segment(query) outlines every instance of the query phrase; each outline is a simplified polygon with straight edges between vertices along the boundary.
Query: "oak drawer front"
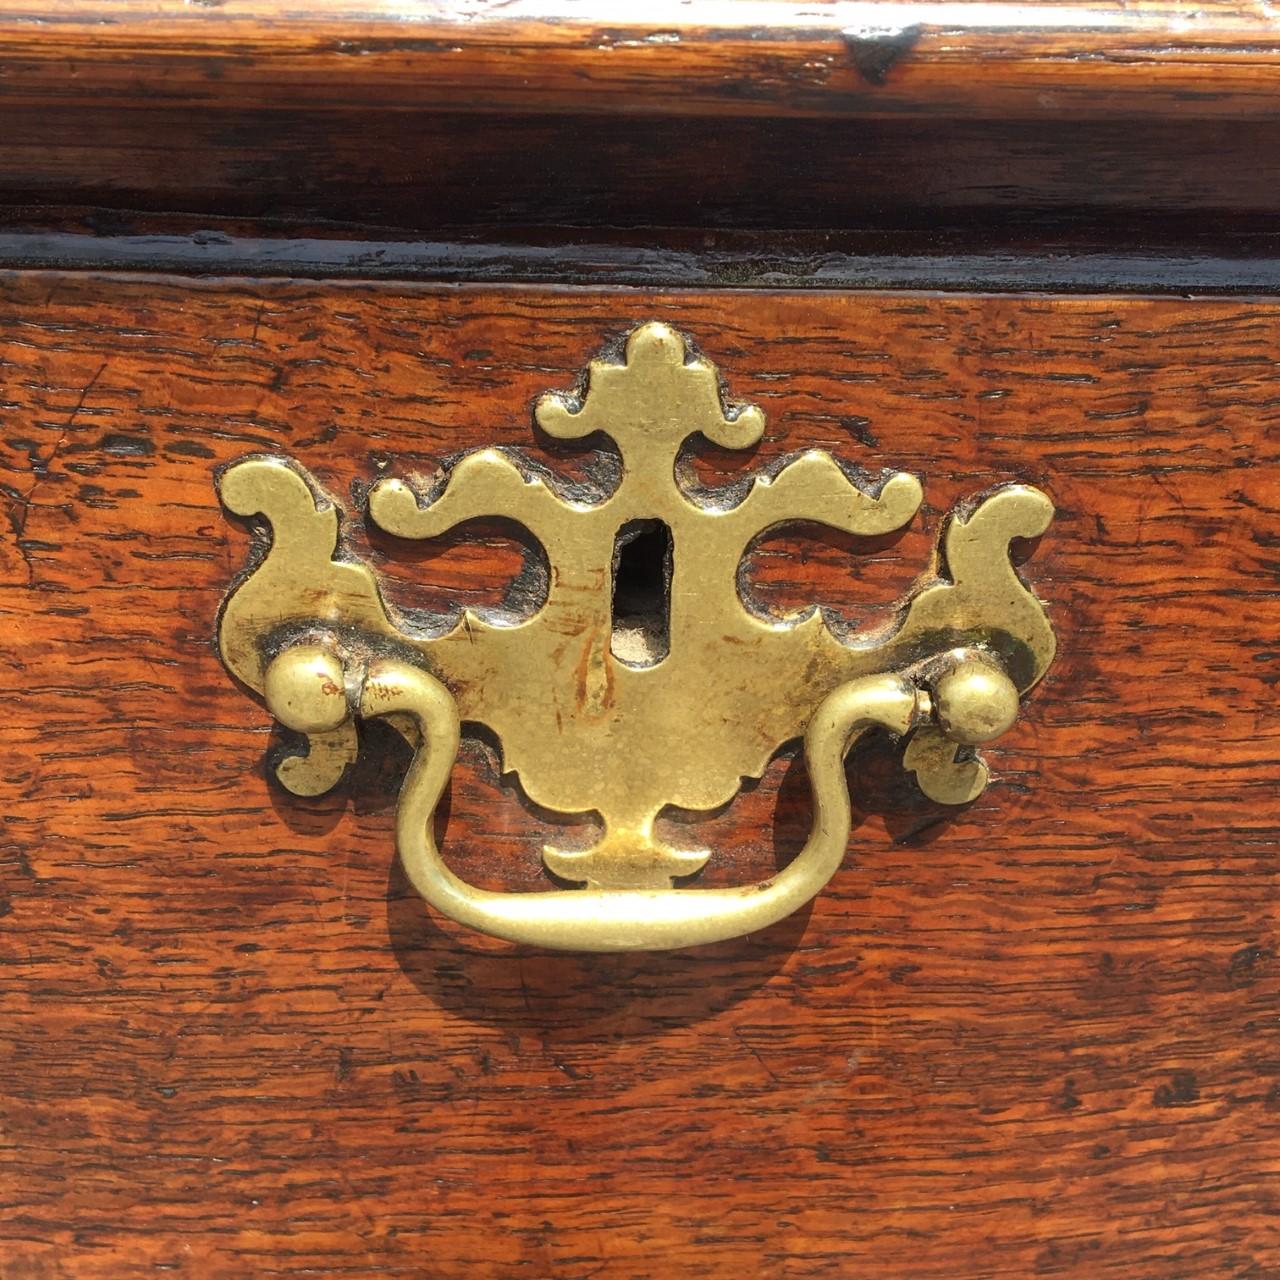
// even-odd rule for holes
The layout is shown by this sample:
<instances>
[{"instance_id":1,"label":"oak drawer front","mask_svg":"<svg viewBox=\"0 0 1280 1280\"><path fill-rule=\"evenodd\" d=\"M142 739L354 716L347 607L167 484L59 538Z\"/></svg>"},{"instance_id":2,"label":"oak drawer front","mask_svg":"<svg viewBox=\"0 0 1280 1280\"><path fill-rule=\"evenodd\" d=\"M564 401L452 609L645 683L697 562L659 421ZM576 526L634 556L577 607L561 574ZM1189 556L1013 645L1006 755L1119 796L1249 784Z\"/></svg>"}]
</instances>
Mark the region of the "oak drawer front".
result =
<instances>
[{"instance_id":1,"label":"oak drawer front","mask_svg":"<svg viewBox=\"0 0 1280 1280\"><path fill-rule=\"evenodd\" d=\"M7 527L0 545L0 647L8 674L0 873L4 898L3 1274L121 1276L172 1266L194 1275L411 1273L428 1256L435 1276L586 1274L584 1257L625 1276L761 1274L925 1276L986 1275L1196 1275L1197 1241L1237 1218L1237 1275L1264 1274L1280 1260L1273 1231L1278 1074L1276 937L1277 400L1280 302L1093 297L566 290L159 278L30 272L0 277L0 390ZM816 601L858 629L882 627L931 557L943 514L998 482L1029 482L1051 495L1058 515L1024 566L1058 633L1058 660L989 755L995 782L973 805L953 811L923 798L886 740L856 752L849 770L862 811L844 867L810 909L754 936L682 953L559 956L481 938L426 910L393 861L389 834L405 752L392 735L372 736L349 785L303 801L266 780L271 725L222 669L212 641L219 607L255 536L218 506L215 472L245 454L287 452L351 513L349 535L405 610L489 606L519 593L525 558L507 529L409 548L361 527L358 495L381 474L425 473L475 445L528 446L532 403L638 324L658 319L688 334L768 423L753 457L701 448L693 464L705 483L725 483L805 447L922 477L925 505L904 535L870 550L813 529L767 535L749 555L743 586L757 608L782 616ZM463 751L442 826L445 849L474 878L530 888L563 824L525 805L482 740ZM696 835L727 855L714 875L752 879L796 851L809 823L803 769L790 751Z\"/></svg>"}]
</instances>

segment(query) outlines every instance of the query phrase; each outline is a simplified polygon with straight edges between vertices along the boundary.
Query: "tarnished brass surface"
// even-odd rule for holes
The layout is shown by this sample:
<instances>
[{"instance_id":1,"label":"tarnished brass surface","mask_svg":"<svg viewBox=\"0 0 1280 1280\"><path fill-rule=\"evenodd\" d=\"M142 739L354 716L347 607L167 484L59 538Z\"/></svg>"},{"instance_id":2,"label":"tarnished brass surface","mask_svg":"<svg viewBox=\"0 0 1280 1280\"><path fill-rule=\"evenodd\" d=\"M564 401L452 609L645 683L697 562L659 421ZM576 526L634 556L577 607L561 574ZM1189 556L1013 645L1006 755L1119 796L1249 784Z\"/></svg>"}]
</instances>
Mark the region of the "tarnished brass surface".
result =
<instances>
[{"instance_id":1,"label":"tarnished brass surface","mask_svg":"<svg viewBox=\"0 0 1280 1280\"><path fill-rule=\"evenodd\" d=\"M850 475L826 453L807 451L739 493L699 492L685 479L679 450L695 434L734 450L754 446L765 425L758 408L725 406L714 367L690 354L680 334L652 322L629 335L623 362L592 361L584 395L548 394L534 408L538 427L562 441L607 434L621 453L621 476L611 492L585 496L505 450L467 453L428 494L399 479L379 480L368 496L368 520L401 538L430 538L477 517L498 516L518 523L544 548L551 572L546 602L519 623L465 612L456 625L432 634L411 626L384 603L373 572L341 547L337 508L298 466L274 456L244 459L221 475L221 496L230 511L267 518L273 535L270 553L227 599L218 630L223 661L283 723L308 737L308 752L281 765L280 780L298 794L317 794L335 784L357 751L356 717L387 716L417 749L397 815L398 845L411 879L427 899L449 915L492 934L552 947L622 949L684 946L743 933L778 919L817 894L843 858L851 819L841 760L857 736L876 725L911 737L905 762L931 798L961 804L982 792L988 772L970 749L1010 727L1020 695L1041 677L1054 655L1054 636L1042 608L1011 566L1008 543L1045 532L1053 507L1039 490L1015 484L997 490L952 515L937 558L888 633L850 644L832 634L817 609L796 620L768 620L749 611L738 594L737 568L751 540L776 525L805 520L866 537L892 532L912 520L923 495L915 477L897 472L872 481ZM547 868L582 887L526 895L479 891L448 871L431 841L431 818L450 774L463 721L488 725L530 799L560 813L599 815L604 835L590 850L545 849ZM666 806L709 811L733 799L744 778L759 777L779 746L802 739L815 797L810 841L791 866L763 884L716 890L671 887L704 866L708 850L673 848L655 836L654 820ZM612 597L619 537L642 523L670 531L666 629L621 632Z\"/></svg>"}]
</instances>

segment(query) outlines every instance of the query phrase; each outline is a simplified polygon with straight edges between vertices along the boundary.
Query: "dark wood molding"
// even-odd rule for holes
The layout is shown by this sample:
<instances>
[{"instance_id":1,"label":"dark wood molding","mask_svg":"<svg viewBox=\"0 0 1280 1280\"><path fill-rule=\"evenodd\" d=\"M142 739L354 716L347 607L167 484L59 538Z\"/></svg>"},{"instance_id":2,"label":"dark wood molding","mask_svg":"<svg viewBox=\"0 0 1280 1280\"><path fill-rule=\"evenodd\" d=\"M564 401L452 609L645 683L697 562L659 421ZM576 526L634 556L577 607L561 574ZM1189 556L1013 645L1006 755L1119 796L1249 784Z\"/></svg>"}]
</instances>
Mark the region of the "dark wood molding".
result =
<instances>
[{"instance_id":1,"label":"dark wood molding","mask_svg":"<svg viewBox=\"0 0 1280 1280\"><path fill-rule=\"evenodd\" d=\"M782 290L915 289L957 291L1175 294L1260 294L1280 292L1280 235L1243 230L1232 237L1197 237L1173 227L1161 238L1116 243L1096 235L1047 230L982 235L960 230L927 233L751 232L706 234L676 229L648 229L627 234L547 228L473 229L470 238L390 238L360 227L288 228L240 223L203 224L189 219L124 218L117 212L103 219L102 234L84 228L96 215L80 211L63 226L0 226L0 270L29 269L161 273L173 275L411 280L436 283L551 284L591 287L778 289Z\"/></svg>"},{"instance_id":2,"label":"dark wood molding","mask_svg":"<svg viewBox=\"0 0 1280 1280\"><path fill-rule=\"evenodd\" d=\"M534 5L422 6L408 16L386 4L357 13L335 4L294 12L265 1L199 4L154 0L65 3L43 14L0 0L0 202L73 205L226 218L329 220L429 232L474 225L867 230L1021 223L1028 218L1111 223L1123 239L1145 238L1133 224L1177 215L1212 226L1243 217L1275 220L1280 206L1280 27L1251 5L1094 3L1083 6L968 4L814 6L807 10L764 0L696 0L628 27L585 18L533 20Z\"/></svg>"}]
</instances>

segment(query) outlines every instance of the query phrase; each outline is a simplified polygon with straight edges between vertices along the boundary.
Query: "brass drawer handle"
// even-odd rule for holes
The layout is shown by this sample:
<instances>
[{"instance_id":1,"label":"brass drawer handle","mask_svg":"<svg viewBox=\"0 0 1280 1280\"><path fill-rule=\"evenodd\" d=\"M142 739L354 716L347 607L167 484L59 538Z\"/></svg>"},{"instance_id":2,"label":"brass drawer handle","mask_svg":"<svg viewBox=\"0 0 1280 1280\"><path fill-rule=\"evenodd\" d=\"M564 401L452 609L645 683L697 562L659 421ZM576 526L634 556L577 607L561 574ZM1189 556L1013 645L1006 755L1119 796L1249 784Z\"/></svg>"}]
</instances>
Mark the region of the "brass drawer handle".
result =
<instances>
[{"instance_id":1,"label":"brass drawer handle","mask_svg":"<svg viewBox=\"0 0 1280 1280\"><path fill-rule=\"evenodd\" d=\"M1020 698L1052 661L1055 640L1044 611L1009 562L1008 543L1046 530L1053 507L1035 488L1010 484L951 517L934 571L913 590L892 633L852 646L835 637L818 611L782 623L750 613L737 592L736 570L752 538L780 524L804 519L867 537L899 529L912 519L922 497L917 479L899 471L876 485L849 477L827 453L804 452L742 493L703 495L682 479L680 447L696 432L729 449L755 445L765 425L758 409L723 404L716 371L668 327L651 322L630 334L622 361L594 360L583 395L545 395L535 408L538 426L560 440L607 433L621 453L621 478L608 493L582 495L502 449L475 450L451 465L443 485L423 496L399 479L382 479L369 493L368 517L401 538L428 538L482 515L513 519L544 547L551 569L547 599L532 617L515 623L470 613L441 635L417 632L385 606L373 571L342 548L337 508L299 468L281 458L251 457L228 468L219 480L223 501L233 513L265 516L273 531L270 553L230 594L221 617L218 646L227 669L264 698L275 718L308 737L308 754L284 761L277 776L298 794L317 794L335 784L357 751L356 718L387 717L416 747L397 813L397 845L410 879L431 905L466 925L512 940L565 949L618 950L683 947L733 937L781 919L818 893L843 859L852 821L842 759L858 736L876 726L911 738L905 760L928 795L947 804L970 801L987 783L984 764L956 753L1003 733L1016 717ZM604 837L588 851L544 850L547 868L582 887L516 894L477 890L447 869L431 837L433 814L451 774L463 720L488 725L531 799L552 810L601 817ZM734 798L743 778L759 776L780 745L801 738L814 794L809 841L789 867L763 883L727 889L672 886L702 868L708 851L671 848L653 830L664 807L710 811ZM620 608L615 582L629 537L657 545L664 577L638 612Z\"/></svg>"}]
</instances>

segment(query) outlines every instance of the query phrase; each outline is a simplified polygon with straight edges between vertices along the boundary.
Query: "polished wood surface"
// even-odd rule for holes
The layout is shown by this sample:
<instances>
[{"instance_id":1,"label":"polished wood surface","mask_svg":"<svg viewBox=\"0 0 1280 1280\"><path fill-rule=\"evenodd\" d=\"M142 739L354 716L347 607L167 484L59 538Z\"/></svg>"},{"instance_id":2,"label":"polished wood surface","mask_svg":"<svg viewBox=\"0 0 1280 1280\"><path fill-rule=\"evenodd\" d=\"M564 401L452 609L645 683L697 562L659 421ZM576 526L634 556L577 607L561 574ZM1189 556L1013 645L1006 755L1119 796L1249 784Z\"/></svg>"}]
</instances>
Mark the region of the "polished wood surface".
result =
<instances>
[{"instance_id":1,"label":"polished wood surface","mask_svg":"<svg viewBox=\"0 0 1280 1280\"><path fill-rule=\"evenodd\" d=\"M1280 209L1280 23L1265 5L1238 3L853 3L798 5L779 0L711 0L627 7L573 3L311 3L289 8L271 0L62 0L42 7L0 0L0 223L11 223L28 204L93 210L106 233L141 212L272 221L345 223L366 229L492 237L488 228L634 227L972 230L986 224L1058 230L1103 222L1100 239L1165 240L1172 219L1179 234L1272 232Z\"/></svg>"},{"instance_id":2,"label":"polished wood surface","mask_svg":"<svg viewBox=\"0 0 1280 1280\"><path fill-rule=\"evenodd\" d=\"M315 0L293 8L265 0L66 0L34 9L27 0L0 0L0 101L54 104L92 100L114 109L167 99L203 109L237 105L557 111L575 110L730 116L927 114L932 117L1170 115L1278 116L1275 79L1280 68L1280 29L1267 5L1232 0L1069 0L1065 3L795 3L790 0L650 0L642 5L577 4L560 0L430 0L410 6L395 0Z\"/></svg>"},{"instance_id":3,"label":"polished wood surface","mask_svg":"<svg viewBox=\"0 0 1280 1280\"><path fill-rule=\"evenodd\" d=\"M0 276L0 647L8 711L0 725L0 1064L0 1275L18 1277L389 1275L448 1277L986 1277L1261 1278L1279 1270L1280 1080L1276 666L1280 303L1264 300L463 288L29 273ZM211 645L221 595L251 554L252 534L218 510L212 479L219 464L263 449L291 452L343 499L383 469L429 471L445 454L480 443L528 444L532 397L568 385L604 341L651 317L678 323L721 366L733 396L762 404L770 426L756 458L701 454L709 483L813 444L865 467L921 472L927 508L903 538L868 555L830 535L777 534L754 551L746 587L759 606L784 612L817 600L858 625L879 624L927 560L940 516L958 499L1009 478L1044 486L1060 513L1024 568L1051 610L1061 655L1013 731L988 753L998 780L971 809L951 813L921 798L886 741L860 752L849 770L861 817L846 866L808 912L754 938L668 956L554 956L483 941L428 915L393 864L391 818L403 753L384 737L368 741L355 783L320 801L294 799L265 781L268 717L224 674ZM478 743L456 773L444 836L452 857L474 877L537 884L537 850L558 828L523 807ZM357 520L352 538L377 559L401 608L444 609L499 600L522 561L500 530L436 549L368 542ZM809 821L801 766L786 757L698 834L727 855L715 874L747 878L791 855Z\"/></svg>"},{"instance_id":4,"label":"polished wood surface","mask_svg":"<svg viewBox=\"0 0 1280 1280\"><path fill-rule=\"evenodd\" d=\"M4 106L6 129L0 132L0 202L9 206L60 204L87 207L105 235L127 230L139 211L257 219L278 236L280 220L402 230L437 240L446 228L489 239L533 226L573 228L589 242L591 227L695 228L715 235L725 229L912 229L931 234L1014 226L1020 234L1108 222L1100 238L1113 245L1135 237L1150 245L1176 235L1216 233L1225 247L1252 231L1274 232L1280 199L1280 122L1204 119L1193 113L1169 119L953 120L725 119L580 115L264 110L235 105L208 112L154 98L139 108L103 113L97 101L80 107ZM765 262L789 256L786 243L759 252ZM216 245L222 229L205 221L205 241Z\"/></svg>"}]
</instances>

